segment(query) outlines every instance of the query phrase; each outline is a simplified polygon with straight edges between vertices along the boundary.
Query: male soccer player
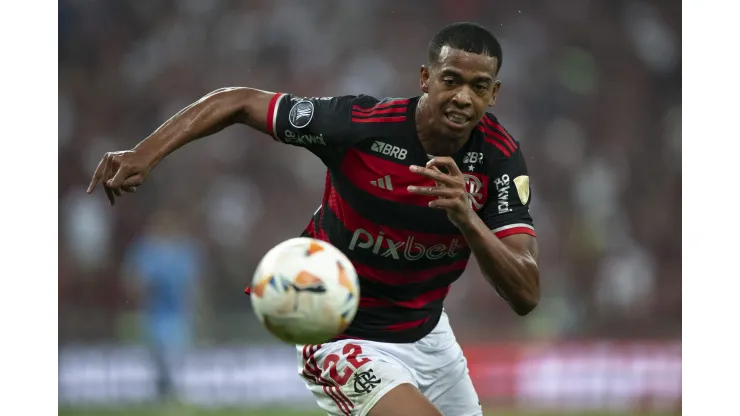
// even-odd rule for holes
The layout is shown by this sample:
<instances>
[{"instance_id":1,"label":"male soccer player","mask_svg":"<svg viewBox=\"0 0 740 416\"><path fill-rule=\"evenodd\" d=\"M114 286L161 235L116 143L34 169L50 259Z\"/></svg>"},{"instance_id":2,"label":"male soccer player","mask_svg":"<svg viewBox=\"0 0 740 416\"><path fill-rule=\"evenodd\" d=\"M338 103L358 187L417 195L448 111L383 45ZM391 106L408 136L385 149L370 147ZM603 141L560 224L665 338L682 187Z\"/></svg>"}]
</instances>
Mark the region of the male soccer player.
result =
<instances>
[{"instance_id":1,"label":"male soccer player","mask_svg":"<svg viewBox=\"0 0 740 416\"><path fill-rule=\"evenodd\" d=\"M463 273L471 253L476 256L483 275L515 312L523 316L535 308L539 299L538 251L529 210L529 178L520 146L486 108L494 104L501 83L496 78L502 62L501 47L493 34L473 23L455 23L440 30L429 44L428 63L420 69L421 97L379 100L365 95L316 98L305 98L247 88L225 88L214 91L176 114L132 150L106 153L94 174L88 192L101 182L112 205L122 194L136 189L155 165L178 147L239 122L272 136L277 141L306 148L327 166L326 186L322 204L302 234L330 242L352 259L360 278L361 302L356 318L342 335L321 345L298 346L301 376L321 407L332 415L406 416L483 414L462 353L443 310L443 301L451 284Z\"/></svg>"}]
</instances>

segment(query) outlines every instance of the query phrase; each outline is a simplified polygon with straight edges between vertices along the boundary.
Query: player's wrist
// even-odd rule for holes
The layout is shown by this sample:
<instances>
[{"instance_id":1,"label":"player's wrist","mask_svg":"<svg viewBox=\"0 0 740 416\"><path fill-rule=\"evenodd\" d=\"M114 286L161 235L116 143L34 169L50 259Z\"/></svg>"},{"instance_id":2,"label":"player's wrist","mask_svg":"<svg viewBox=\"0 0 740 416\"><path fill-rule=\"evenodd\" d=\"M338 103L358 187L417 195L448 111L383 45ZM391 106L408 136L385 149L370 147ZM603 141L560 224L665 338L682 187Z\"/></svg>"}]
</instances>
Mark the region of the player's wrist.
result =
<instances>
[{"instance_id":1,"label":"player's wrist","mask_svg":"<svg viewBox=\"0 0 740 416\"><path fill-rule=\"evenodd\" d=\"M133 150L139 157L144 163L149 170L158 164L166 155L168 153L163 149L159 148L151 143L149 143L145 140L135 147Z\"/></svg>"},{"instance_id":2,"label":"player's wrist","mask_svg":"<svg viewBox=\"0 0 740 416\"><path fill-rule=\"evenodd\" d=\"M471 209L467 210L460 220L454 223L463 234L476 230L482 222L475 212Z\"/></svg>"}]
</instances>

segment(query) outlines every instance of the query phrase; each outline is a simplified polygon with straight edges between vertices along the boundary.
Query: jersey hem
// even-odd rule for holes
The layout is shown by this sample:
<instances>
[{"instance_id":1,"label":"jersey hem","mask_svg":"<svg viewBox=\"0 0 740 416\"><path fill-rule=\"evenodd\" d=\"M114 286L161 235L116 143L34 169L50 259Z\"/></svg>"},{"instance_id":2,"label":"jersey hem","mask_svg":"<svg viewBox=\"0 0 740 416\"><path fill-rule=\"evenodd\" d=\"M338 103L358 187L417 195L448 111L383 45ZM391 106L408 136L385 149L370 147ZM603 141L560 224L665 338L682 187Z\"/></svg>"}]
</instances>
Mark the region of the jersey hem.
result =
<instances>
[{"instance_id":1,"label":"jersey hem","mask_svg":"<svg viewBox=\"0 0 740 416\"><path fill-rule=\"evenodd\" d=\"M491 230L498 238L501 238L517 234L527 234L536 237L536 233L533 226L527 224L521 223L516 224L512 224L496 228Z\"/></svg>"}]
</instances>

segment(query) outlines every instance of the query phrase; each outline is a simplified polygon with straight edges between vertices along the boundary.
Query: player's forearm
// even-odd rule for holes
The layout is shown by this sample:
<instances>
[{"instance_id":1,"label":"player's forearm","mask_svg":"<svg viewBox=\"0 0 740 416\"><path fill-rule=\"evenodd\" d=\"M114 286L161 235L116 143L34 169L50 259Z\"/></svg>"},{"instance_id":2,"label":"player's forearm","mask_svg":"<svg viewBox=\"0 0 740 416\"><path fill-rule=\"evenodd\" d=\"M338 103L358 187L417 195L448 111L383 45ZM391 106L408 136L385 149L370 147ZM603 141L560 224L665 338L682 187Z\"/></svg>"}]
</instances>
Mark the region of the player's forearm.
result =
<instances>
[{"instance_id":1,"label":"player's forearm","mask_svg":"<svg viewBox=\"0 0 740 416\"><path fill-rule=\"evenodd\" d=\"M482 273L487 280L510 305L516 313L523 316L532 311L539 302L539 271L536 261L530 254L517 252L502 242L485 224L480 218L474 216L467 224L461 227L462 232L478 263Z\"/></svg>"},{"instance_id":2,"label":"player's forearm","mask_svg":"<svg viewBox=\"0 0 740 416\"><path fill-rule=\"evenodd\" d=\"M194 103L184 108L164 123L149 136L137 145L135 149L151 155L153 164L157 163L173 151L190 142L216 133L226 127L237 122L239 114L244 111L245 93L246 88L222 88L210 93Z\"/></svg>"}]
</instances>

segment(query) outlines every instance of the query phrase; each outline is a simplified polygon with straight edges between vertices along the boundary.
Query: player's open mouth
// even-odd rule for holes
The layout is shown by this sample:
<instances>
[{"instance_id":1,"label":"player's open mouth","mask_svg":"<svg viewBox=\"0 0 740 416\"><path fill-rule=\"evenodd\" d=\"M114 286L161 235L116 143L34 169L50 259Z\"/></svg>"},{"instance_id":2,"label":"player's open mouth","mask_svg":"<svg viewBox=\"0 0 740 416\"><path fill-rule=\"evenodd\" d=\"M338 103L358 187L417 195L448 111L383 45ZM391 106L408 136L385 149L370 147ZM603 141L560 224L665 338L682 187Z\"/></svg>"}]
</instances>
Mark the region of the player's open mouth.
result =
<instances>
[{"instance_id":1,"label":"player's open mouth","mask_svg":"<svg viewBox=\"0 0 740 416\"><path fill-rule=\"evenodd\" d=\"M469 117L466 116L458 113L447 113L446 116L447 119L452 125L460 127L464 126L469 120Z\"/></svg>"}]
</instances>

